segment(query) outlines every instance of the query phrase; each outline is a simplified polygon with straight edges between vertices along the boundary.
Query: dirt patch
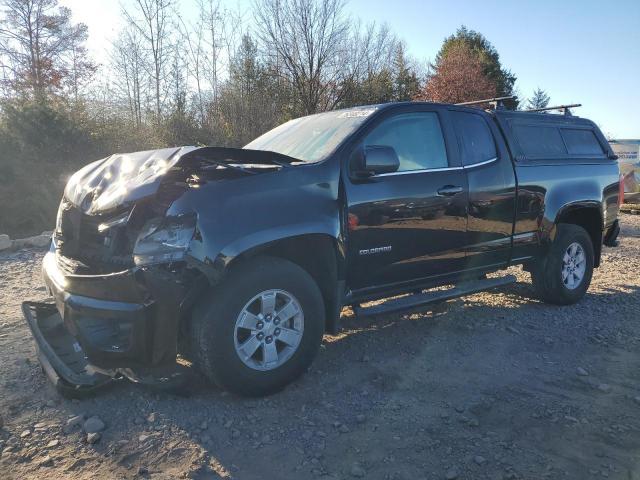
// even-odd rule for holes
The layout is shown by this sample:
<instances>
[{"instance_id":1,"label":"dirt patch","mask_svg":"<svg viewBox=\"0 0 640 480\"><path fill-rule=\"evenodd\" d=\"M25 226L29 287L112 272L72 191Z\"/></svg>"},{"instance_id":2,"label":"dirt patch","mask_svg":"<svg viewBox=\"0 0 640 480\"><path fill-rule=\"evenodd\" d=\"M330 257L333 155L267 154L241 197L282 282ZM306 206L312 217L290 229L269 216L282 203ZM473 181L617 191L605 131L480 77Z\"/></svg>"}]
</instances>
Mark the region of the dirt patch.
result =
<instances>
[{"instance_id":1,"label":"dirt patch","mask_svg":"<svg viewBox=\"0 0 640 480\"><path fill-rule=\"evenodd\" d=\"M534 300L528 274L513 268L520 284L450 302L427 311L359 319L344 311L342 334L327 338L312 370L282 393L263 399L242 399L221 392L195 377L190 389L178 394L155 393L126 382L96 397L80 401L67 401L58 396L39 369L33 342L20 313L21 300L44 298L39 275L42 252L28 250L0 255L0 415L0 478L222 478L255 479L356 478L389 479L452 478L469 479L640 478L640 354L640 216L622 215L621 247L604 249L602 268L598 269L586 299L572 307L551 307ZM83 422L96 415L105 427L88 440Z\"/></svg>"},{"instance_id":2,"label":"dirt patch","mask_svg":"<svg viewBox=\"0 0 640 480\"><path fill-rule=\"evenodd\" d=\"M620 210L625 213L638 215L639 213L640 215L640 205L638 204L631 204L625 203L620 206Z\"/></svg>"}]
</instances>

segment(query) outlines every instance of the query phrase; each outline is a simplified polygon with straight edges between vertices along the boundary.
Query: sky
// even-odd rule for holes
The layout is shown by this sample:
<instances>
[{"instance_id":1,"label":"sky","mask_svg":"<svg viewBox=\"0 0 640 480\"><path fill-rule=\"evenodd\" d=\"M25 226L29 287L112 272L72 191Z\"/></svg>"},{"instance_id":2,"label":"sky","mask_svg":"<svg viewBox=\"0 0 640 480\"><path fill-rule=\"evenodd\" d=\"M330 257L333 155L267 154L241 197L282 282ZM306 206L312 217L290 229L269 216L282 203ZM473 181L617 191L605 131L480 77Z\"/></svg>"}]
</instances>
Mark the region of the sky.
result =
<instances>
[{"instance_id":1,"label":"sky","mask_svg":"<svg viewBox=\"0 0 640 480\"><path fill-rule=\"evenodd\" d=\"M597 1L593 0L525 0L511 1L485 0L481 2L472 0L433 1L429 0L350 0L346 7L349 14L366 22L386 23L406 44L409 53L419 60L433 60L444 39L462 25L480 32L493 44L499 53L502 64L517 76L516 87L522 97L529 97L537 87L543 88L551 96L551 104L583 103L574 113L595 121L610 138L640 138L640 0ZM89 49L96 61L104 63L111 42L121 27L121 6L132 0L60 0L60 4L71 8L74 20L88 24L89 30ZM250 0L220 0L223 5L245 12L250 21ZM188 18L195 12L195 0L178 0L181 12Z\"/></svg>"}]
</instances>

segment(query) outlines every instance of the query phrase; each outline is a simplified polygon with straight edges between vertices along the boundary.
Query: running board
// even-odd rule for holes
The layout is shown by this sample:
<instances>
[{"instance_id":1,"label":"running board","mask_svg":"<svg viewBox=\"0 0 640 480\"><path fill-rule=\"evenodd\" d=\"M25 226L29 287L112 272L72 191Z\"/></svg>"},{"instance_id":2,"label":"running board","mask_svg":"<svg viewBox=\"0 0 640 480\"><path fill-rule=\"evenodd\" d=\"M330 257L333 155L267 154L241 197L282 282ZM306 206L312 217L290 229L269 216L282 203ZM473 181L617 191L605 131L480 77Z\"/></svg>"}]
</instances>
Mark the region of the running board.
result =
<instances>
[{"instance_id":1,"label":"running board","mask_svg":"<svg viewBox=\"0 0 640 480\"><path fill-rule=\"evenodd\" d=\"M462 282L449 289L419 293L387 301L382 304L369 307L353 306L354 313L358 316L365 316L383 314L411 309L422 306L468 295L479 292L514 283L516 282L516 277L512 275L508 275L503 277L469 281Z\"/></svg>"}]
</instances>

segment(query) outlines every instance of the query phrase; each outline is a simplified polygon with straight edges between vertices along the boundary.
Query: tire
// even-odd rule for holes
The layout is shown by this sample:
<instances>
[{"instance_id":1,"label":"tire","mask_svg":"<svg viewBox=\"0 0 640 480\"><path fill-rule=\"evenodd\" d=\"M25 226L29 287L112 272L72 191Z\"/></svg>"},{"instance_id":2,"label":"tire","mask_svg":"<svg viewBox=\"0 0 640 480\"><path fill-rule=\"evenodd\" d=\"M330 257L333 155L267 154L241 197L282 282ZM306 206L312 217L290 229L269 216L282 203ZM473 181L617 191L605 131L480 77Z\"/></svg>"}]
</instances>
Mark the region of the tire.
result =
<instances>
[{"instance_id":1,"label":"tire","mask_svg":"<svg viewBox=\"0 0 640 480\"><path fill-rule=\"evenodd\" d=\"M594 250L591 238L584 228L571 224L559 224L557 228L557 235L550 247L545 257L536 262L531 269L532 282L538 297L545 302L560 305L568 305L576 303L583 298L590 284L592 278L594 265ZM583 253L584 263L578 262L571 262L570 247L574 253L573 260L580 258L580 252ZM565 266L565 257L568 253L569 260Z\"/></svg>"},{"instance_id":2,"label":"tire","mask_svg":"<svg viewBox=\"0 0 640 480\"><path fill-rule=\"evenodd\" d=\"M220 387L233 393L245 396L263 396L279 391L306 371L314 359L320 347L325 328L325 311L321 292L312 277L298 265L284 259L263 256L253 258L233 269L221 284L213 288L210 293L197 304L192 314L191 335L192 356L196 365L203 374ZM252 355L247 355L258 342L259 345ZM290 309L284 312L284 305L290 305ZM290 318L284 320L291 312L295 312ZM273 313L262 316L265 310ZM282 324L278 314L283 317ZM276 308L268 309L273 304Z\"/></svg>"}]
</instances>

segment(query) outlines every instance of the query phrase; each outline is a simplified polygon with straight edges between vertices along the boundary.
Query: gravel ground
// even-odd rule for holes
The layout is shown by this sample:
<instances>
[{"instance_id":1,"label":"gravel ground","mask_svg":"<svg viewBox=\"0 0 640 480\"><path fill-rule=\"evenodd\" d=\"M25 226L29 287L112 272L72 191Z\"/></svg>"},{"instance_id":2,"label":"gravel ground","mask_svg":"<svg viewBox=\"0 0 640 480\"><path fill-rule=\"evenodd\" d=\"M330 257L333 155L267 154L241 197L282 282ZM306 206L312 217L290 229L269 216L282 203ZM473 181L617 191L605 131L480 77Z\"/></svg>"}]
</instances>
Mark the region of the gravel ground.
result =
<instances>
[{"instance_id":1,"label":"gravel ground","mask_svg":"<svg viewBox=\"0 0 640 480\"><path fill-rule=\"evenodd\" d=\"M428 311L356 319L345 310L343 334L326 338L319 356L310 372L283 392L265 399L240 399L210 387L196 377L191 389L179 395L153 392L125 382L91 399L70 401L59 397L40 371L33 342L20 313L20 301L44 297L38 273L43 252L26 250L0 256L0 478L203 478L272 479L340 478L403 479L589 479L593 478L640 479L640 357L637 352L640 341L640 215L622 215L621 247L606 250L587 296L580 304L563 308L542 304L533 298L528 274L513 268L520 283L499 290L455 300Z\"/></svg>"}]
</instances>

